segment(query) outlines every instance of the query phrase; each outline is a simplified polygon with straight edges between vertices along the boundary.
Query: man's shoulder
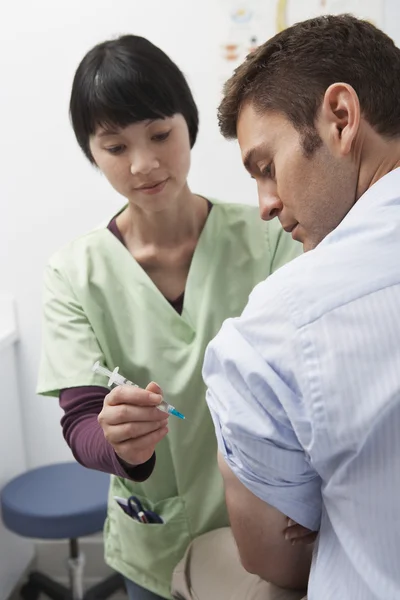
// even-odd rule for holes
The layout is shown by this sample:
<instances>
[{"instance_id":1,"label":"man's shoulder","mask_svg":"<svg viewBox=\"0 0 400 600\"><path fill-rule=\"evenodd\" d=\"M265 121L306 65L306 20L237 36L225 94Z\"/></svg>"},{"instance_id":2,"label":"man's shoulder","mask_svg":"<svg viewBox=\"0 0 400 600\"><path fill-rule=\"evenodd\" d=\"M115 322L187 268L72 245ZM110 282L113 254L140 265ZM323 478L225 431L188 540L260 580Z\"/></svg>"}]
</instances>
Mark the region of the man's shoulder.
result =
<instances>
[{"instance_id":1,"label":"man's shoulder","mask_svg":"<svg viewBox=\"0 0 400 600\"><path fill-rule=\"evenodd\" d=\"M297 328L303 327L348 304L353 303L390 285L396 284L389 271L384 269L383 261L371 248L353 245L350 253L348 246L340 243L323 244L283 266L266 280L257 286L252 294L252 303L264 306L268 311L268 305L272 303L281 309Z\"/></svg>"}]
</instances>

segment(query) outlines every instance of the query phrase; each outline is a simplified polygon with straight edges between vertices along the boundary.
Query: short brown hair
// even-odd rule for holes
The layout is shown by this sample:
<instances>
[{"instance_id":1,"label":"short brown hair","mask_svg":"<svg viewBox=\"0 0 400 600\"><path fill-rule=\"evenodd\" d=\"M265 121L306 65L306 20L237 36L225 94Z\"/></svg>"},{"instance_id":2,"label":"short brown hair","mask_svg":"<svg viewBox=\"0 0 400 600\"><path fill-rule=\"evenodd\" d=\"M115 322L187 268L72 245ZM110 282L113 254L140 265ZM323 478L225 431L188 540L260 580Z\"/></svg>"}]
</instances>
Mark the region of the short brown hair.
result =
<instances>
[{"instance_id":1,"label":"short brown hair","mask_svg":"<svg viewBox=\"0 0 400 600\"><path fill-rule=\"evenodd\" d=\"M400 133L400 51L389 37L370 23L348 15L330 16L311 19L297 24L276 35L247 57L224 86L224 97L218 109L219 124L222 135L228 139L237 138L237 121L244 103L251 102L258 111L270 110L282 113L289 119L296 129L303 133L315 134L315 120L326 89L335 82L347 83L354 88L359 98L362 115L378 133L392 138Z\"/></svg>"}]
</instances>

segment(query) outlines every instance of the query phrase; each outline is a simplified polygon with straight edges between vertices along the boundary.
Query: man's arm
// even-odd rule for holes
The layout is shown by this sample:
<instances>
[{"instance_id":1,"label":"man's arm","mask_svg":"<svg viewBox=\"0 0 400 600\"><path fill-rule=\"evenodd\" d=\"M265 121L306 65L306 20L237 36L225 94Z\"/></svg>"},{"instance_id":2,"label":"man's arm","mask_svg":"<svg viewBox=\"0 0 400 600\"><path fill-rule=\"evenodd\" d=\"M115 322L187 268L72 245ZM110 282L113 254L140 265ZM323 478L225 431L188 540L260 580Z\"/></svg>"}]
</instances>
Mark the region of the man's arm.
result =
<instances>
[{"instance_id":1,"label":"man's arm","mask_svg":"<svg viewBox=\"0 0 400 600\"><path fill-rule=\"evenodd\" d=\"M237 478L226 463L222 455L218 452L218 464L224 480L226 499L232 529L239 551L242 564L247 571L258 575L263 579L281 587L305 589L308 582L313 546L300 544L294 545L285 539L284 531L287 526L287 517L277 510L261 500L247 489Z\"/></svg>"},{"instance_id":2,"label":"man's arm","mask_svg":"<svg viewBox=\"0 0 400 600\"><path fill-rule=\"evenodd\" d=\"M307 345L306 333L292 314L298 307L283 284L292 278L293 267L289 264L255 288L241 317L225 321L219 333L206 349L203 376L208 389L206 397L217 435L221 469L225 480L227 503L233 530L245 568L278 585L289 587L303 586L307 583L312 548L286 540L289 519L313 532L319 530L322 508L321 480L313 460L318 433L315 417L315 388L319 390L317 376L312 369L317 361ZM291 263L301 263L305 256Z\"/></svg>"}]
</instances>

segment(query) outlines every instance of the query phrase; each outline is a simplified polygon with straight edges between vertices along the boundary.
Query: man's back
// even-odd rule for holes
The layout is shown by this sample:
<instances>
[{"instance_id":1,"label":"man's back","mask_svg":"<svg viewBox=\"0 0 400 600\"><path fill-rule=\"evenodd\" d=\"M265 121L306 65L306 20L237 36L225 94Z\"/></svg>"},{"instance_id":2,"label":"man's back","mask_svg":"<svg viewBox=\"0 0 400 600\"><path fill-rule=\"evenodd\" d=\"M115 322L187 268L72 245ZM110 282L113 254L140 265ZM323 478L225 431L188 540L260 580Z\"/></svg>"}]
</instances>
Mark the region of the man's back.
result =
<instances>
[{"instance_id":1,"label":"man's back","mask_svg":"<svg viewBox=\"0 0 400 600\"><path fill-rule=\"evenodd\" d=\"M400 521L398 517L398 498L400 494L400 256L400 168L383 178L362 196L338 227L315 249L285 266L255 289L241 319L226 322L221 332L209 347L205 368L207 382L213 391L208 393L208 400L216 426L220 449L233 472L255 495L305 527L314 529L321 522L308 593L309 600L398 600L400 596Z\"/></svg>"},{"instance_id":2,"label":"man's back","mask_svg":"<svg viewBox=\"0 0 400 600\"><path fill-rule=\"evenodd\" d=\"M302 281L304 297L297 300L305 309L298 325L303 328L303 339L308 339L312 349L307 359L310 366L308 373L313 386L312 407L315 419L314 436L309 459L322 480L322 515L319 543L310 584L310 599L322 597L320 590L330 590L325 596L366 600L378 598L388 600L400 598L400 529L399 508L400 478L400 169L380 181L361 199L338 229L325 239L310 260L311 266L307 282Z\"/></svg>"}]
</instances>

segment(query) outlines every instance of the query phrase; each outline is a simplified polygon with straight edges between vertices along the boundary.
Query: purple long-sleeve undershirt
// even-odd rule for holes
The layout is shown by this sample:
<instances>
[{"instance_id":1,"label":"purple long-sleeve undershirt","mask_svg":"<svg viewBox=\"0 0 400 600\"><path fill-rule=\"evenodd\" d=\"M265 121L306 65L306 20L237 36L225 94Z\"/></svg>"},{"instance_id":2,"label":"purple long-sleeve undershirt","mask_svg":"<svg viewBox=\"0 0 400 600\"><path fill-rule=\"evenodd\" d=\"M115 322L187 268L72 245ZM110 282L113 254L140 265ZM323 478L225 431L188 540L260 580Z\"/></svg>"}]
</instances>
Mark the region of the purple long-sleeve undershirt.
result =
<instances>
[{"instance_id":1,"label":"purple long-sleeve undershirt","mask_svg":"<svg viewBox=\"0 0 400 600\"><path fill-rule=\"evenodd\" d=\"M134 467L126 464L117 455L105 438L102 429L97 420L98 416L102 409L105 396L109 393L109 389L98 386L81 386L83 387L69 388L61 391L59 401L64 413L61 422L64 437L76 460L83 465L87 467L137 481L145 481L151 474L155 464L155 454L145 463Z\"/></svg>"}]
</instances>

